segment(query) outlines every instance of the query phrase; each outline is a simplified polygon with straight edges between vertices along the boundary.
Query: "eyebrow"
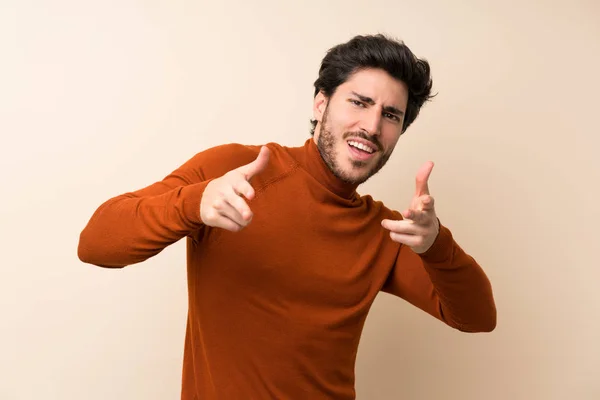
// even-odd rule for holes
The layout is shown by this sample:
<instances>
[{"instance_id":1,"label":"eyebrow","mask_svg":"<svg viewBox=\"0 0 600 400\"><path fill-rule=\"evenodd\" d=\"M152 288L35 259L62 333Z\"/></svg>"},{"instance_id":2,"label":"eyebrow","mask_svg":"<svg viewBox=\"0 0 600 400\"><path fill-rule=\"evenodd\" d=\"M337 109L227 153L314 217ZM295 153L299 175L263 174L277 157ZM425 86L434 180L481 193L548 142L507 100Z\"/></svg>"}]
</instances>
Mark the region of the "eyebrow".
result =
<instances>
[{"instance_id":1,"label":"eyebrow","mask_svg":"<svg viewBox=\"0 0 600 400\"><path fill-rule=\"evenodd\" d=\"M362 95L352 91L351 93L362 101L370 105L374 105L375 101L371 98L367 96ZM401 116L405 113L396 107L392 106L384 106L383 109L386 113L387 112Z\"/></svg>"}]
</instances>

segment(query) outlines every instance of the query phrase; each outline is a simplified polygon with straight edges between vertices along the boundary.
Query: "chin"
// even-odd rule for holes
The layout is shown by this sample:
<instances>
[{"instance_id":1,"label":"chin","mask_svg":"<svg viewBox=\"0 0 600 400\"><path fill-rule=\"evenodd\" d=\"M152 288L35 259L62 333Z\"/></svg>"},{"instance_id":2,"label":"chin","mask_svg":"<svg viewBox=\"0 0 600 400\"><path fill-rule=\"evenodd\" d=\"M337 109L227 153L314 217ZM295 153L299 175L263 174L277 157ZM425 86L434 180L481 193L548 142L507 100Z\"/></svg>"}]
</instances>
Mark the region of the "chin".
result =
<instances>
[{"instance_id":1,"label":"chin","mask_svg":"<svg viewBox=\"0 0 600 400\"><path fill-rule=\"evenodd\" d=\"M348 166L347 164L341 171L337 170L336 176L345 182L350 184L354 184L358 185L363 183L371 177L371 169L373 169L368 166L358 167L353 166L350 162Z\"/></svg>"},{"instance_id":2,"label":"chin","mask_svg":"<svg viewBox=\"0 0 600 400\"><path fill-rule=\"evenodd\" d=\"M355 184L361 184L365 182L380 171L387 161L388 158L379 154L372 159L367 161L359 161L348 158L344 164L337 164L340 165L344 165L342 173L344 181Z\"/></svg>"}]
</instances>

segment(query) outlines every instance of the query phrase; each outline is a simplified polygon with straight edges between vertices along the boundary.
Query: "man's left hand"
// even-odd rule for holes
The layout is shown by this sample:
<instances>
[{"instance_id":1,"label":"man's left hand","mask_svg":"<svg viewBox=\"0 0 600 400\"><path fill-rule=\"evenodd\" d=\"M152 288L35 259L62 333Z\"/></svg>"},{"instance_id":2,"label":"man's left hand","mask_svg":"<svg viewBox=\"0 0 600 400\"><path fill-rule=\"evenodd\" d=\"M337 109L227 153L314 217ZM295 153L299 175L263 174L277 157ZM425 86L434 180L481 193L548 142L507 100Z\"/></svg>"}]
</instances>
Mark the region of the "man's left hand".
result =
<instances>
[{"instance_id":1,"label":"man's left hand","mask_svg":"<svg viewBox=\"0 0 600 400\"><path fill-rule=\"evenodd\" d=\"M414 252L418 254L424 253L434 244L439 232L439 221L436 215L434 205L434 198L430 195L428 185L428 180L434 165L434 162L427 162L419 170L416 177L416 191L409 208L402 212L403 220L391 220L387 219L382 221L382 226L390 231L390 235L393 240L411 247Z\"/></svg>"}]
</instances>

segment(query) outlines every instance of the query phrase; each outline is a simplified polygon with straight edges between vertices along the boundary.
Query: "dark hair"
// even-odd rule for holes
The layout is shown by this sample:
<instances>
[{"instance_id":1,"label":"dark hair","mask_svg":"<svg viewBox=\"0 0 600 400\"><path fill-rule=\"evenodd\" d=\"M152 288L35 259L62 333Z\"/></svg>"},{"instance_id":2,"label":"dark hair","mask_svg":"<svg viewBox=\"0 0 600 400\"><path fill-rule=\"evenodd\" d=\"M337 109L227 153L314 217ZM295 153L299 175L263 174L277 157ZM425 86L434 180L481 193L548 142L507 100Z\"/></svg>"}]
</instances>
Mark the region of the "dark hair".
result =
<instances>
[{"instance_id":1,"label":"dark hair","mask_svg":"<svg viewBox=\"0 0 600 400\"><path fill-rule=\"evenodd\" d=\"M405 83L408 88L409 96L402 129L403 134L417 117L424 103L432 98L431 92L432 84L429 65L426 60L417 58L403 42L381 34L374 35L359 35L346 42L329 49L321 64L318 78L314 84L315 88L314 97L321 91L328 99L334 94L338 86L342 84L353 74L363 69L374 68L382 69L395 78ZM317 124L317 120L311 120L312 128L310 132L313 136Z\"/></svg>"}]
</instances>

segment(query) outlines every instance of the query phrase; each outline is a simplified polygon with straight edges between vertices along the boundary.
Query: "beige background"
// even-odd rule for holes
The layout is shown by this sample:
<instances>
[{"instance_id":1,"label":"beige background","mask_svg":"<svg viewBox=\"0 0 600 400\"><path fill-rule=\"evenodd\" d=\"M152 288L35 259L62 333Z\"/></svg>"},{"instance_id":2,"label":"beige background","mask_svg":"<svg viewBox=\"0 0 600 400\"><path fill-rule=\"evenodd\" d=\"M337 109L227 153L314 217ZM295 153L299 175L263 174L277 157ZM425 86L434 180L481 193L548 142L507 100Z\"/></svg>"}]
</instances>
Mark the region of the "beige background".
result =
<instances>
[{"instance_id":1,"label":"beige background","mask_svg":"<svg viewBox=\"0 0 600 400\"><path fill-rule=\"evenodd\" d=\"M120 270L105 270L80 263L76 254L78 235L97 206L107 198L155 182L197 152L225 142L302 144L308 136L313 82L326 49L359 33L384 32L405 40L417 55L431 61L437 96L400 141L388 167L361 188L395 209L406 207L414 189L414 173L429 158L436 163L430 184L441 220L450 227L459 243L482 263L493 284L499 313L497 330L490 334L467 335L454 331L398 299L381 294L367 321L356 366L358 399L529 399L600 399L600 262L597 254L599 181L600 5L597 1L360 1L214 1L0 1L0 147L2 275L0 282L0 400L36 399L176 399L179 395L186 302L183 240L143 264Z\"/></svg>"}]
</instances>

